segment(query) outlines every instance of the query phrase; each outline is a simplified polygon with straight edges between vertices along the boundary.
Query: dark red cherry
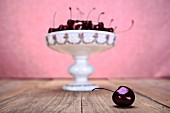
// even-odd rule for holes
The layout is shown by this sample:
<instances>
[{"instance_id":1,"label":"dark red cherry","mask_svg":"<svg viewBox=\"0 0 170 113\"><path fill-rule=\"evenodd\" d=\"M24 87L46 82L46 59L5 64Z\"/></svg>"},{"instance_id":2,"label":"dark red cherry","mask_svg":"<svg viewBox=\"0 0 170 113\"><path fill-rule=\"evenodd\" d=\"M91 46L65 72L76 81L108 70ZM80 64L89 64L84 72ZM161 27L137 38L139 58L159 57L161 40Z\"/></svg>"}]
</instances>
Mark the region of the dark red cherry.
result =
<instances>
[{"instance_id":1,"label":"dark red cherry","mask_svg":"<svg viewBox=\"0 0 170 113\"><path fill-rule=\"evenodd\" d=\"M68 28L67 24L66 26L65 24L63 27L63 30L67 30Z\"/></svg>"},{"instance_id":2,"label":"dark red cherry","mask_svg":"<svg viewBox=\"0 0 170 113\"><path fill-rule=\"evenodd\" d=\"M109 32L114 32L114 29L113 28L109 28Z\"/></svg>"},{"instance_id":3,"label":"dark red cherry","mask_svg":"<svg viewBox=\"0 0 170 113\"><path fill-rule=\"evenodd\" d=\"M93 29L96 30L103 30L104 32L104 29L105 31L104 24L103 22L99 22L98 24L93 26Z\"/></svg>"},{"instance_id":4,"label":"dark red cherry","mask_svg":"<svg viewBox=\"0 0 170 113\"><path fill-rule=\"evenodd\" d=\"M109 33L110 28L105 28L104 31L108 31Z\"/></svg>"},{"instance_id":5,"label":"dark red cherry","mask_svg":"<svg viewBox=\"0 0 170 113\"><path fill-rule=\"evenodd\" d=\"M78 24L74 26L75 31L76 30L78 30L82 29L82 25L80 24Z\"/></svg>"},{"instance_id":6,"label":"dark red cherry","mask_svg":"<svg viewBox=\"0 0 170 113\"><path fill-rule=\"evenodd\" d=\"M58 27L58 31L62 31L64 27L64 25L61 25Z\"/></svg>"},{"instance_id":7,"label":"dark red cherry","mask_svg":"<svg viewBox=\"0 0 170 113\"><path fill-rule=\"evenodd\" d=\"M49 33L53 32L58 31L58 28L49 28L48 33Z\"/></svg>"},{"instance_id":8,"label":"dark red cherry","mask_svg":"<svg viewBox=\"0 0 170 113\"><path fill-rule=\"evenodd\" d=\"M66 25L61 25L57 28L56 32L57 31L67 30L68 28L68 26Z\"/></svg>"},{"instance_id":9,"label":"dark red cherry","mask_svg":"<svg viewBox=\"0 0 170 113\"><path fill-rule=\"evenodd\" d=\"M114 32L114 29L112 28L104 28L104 30L110 32Z\"/></svg>"},{"instance_id":10,"label":"dark red cherry","mask_svg":"<svg viewBox=\"0 0 170 113\"><path fill-rule=\"evenodd\" d=\"M48 33L54 32L54 28L49 28Z\"/></svg>"},{"instance_id":11,"label":"dark red cherry","mask_svg":"<svg viewBox=\"0 0 170 113\"><path fill-rule=\"evenodd\" d=\"M114 92L112 96L112 99L114 103L120 107L128 107L132 105L135 100L135 95L133 91L129 88L125 86L120 86L115 92L111 90L103 88L96 88L91 91L94 91L96 89L102 89L107 90L113 92Z\"/></svg>"},{"instance_id":12,"label":"dark red cherry","mask_svg":"<svg viewBox=\"0 0 170 113\"><path fill-rule=\"evenodd\" d=\"M104 23L103 22L99 22L98 24L99 28L99 30L104 30Z\"/></svg>"},{"instance_id":13,"label":"dark red cherry","mask_svg":"<svg viewBox=\"0 0 170 113\"><path fill-rule=\"evenodd\" d=\"M70 19L67 21L67 25L69 26L73 26L75 22L74 20Z\"/></svg>"},{"instance_id":14,"label":"dark red cherry","mask_svg":"<svg viewBox=\"0 0 170 113\"><path fill-rule=\"evenodd\" d=\"M81 20L75 20L75 23L82 22Z\"/></svg>"},{"instance_id":15,"label":"dark red cherry","mask_svg":"<svg viewBox=\"0 0 170 113\"><path fill-rule=\"evenodd\" d=\"M70 18L67 22L67 25L69 30L73 30L73 27L75 23L75 21L71 19Z\"/></svg>"},{"instance_id":16,"label":"dark red cherry","mask_svg":"<svg viewBox=\"0 0 170 113\"><path fill-rule=\"evenodd\" d=\"M112 98L113 102L117 105L121 107L128 107L133 104L133 103L135 99L135 95L133 91L129 88L125 86L121 86L113 93Z\"/></svg>"},{"instance_id":17,"label":"dark red cherry","mask_svg":"<svg viewBox=\"0 0 170 113\"><path fill-rule=\"evenodd\" d=\"M99 30L99 28L98 23L97 25L93 25L93 30Z\"/></svg>"},{"instance_id":18,"label":"dark red cherry","mask_svg":"<svg viewBox=\"0 0 170 113\"><path fill-rule=\"evenodd\" d=\"M59 31L58 30L58 28L53 28L53 32Z\"/></svg>"},{"instance_id":19,"label":"dark red cherry","mask_svg":"<svg viewBox=\"0 0 170 113\"><path fill-rule=\"evenodd\" d=\"M90 31L91 29L92 31L93 27L92 21L88 21L88 27Z\"/></svg>"},{"instance_id":20,"label":"dark red cherry","mask_svg":"<svg viewBox=\"0 0 170 113\"><path fill-rule=\"evenodd\" d=\"M91 29L92 29L92 21L82 21L82 29L86 30Z\"/></svg>"}]
</instances>

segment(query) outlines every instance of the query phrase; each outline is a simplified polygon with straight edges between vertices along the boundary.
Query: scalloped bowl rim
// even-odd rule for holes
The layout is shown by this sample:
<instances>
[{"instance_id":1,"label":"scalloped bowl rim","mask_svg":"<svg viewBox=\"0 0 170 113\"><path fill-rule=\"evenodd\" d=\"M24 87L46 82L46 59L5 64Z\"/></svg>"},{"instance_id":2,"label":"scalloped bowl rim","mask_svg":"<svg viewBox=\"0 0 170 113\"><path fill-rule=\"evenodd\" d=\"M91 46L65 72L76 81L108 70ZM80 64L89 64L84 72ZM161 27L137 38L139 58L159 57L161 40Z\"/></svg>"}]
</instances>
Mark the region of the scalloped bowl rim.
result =
<instances>
[{"instance_id":1,"label":"scalloped bowl rim","mask_svg":"<svg viewBox=\"0 0 170 113\"><path fill-rule=\"evenodd\" d=\"M62 30L64 31L59 31L48 33L47 36L56 34L65 33L86 33L84 32L88 33L86 32L91 33L95 33L93 32L97 33L102 34L114 35L116 34L111 32L105 31L91 30Z\"/></svg>"},{"instance_id":2,"label":"scalloped bowl rim","mask_svg":"<svg viewBox=\"0 0 170 113\"><path fill-rule=\"evenodd\" d=\"M105 51L113 47L112 43L111 45L107 45L93 44L79 44L75 46L73 43L73 45L71 44L60 45L56 44L57 45L49 45L50 48L59 52L70 54L74 56L86 56L91 55L91 54L100 52ZM85 33L91 33L95 34L96 33L100 35L111 35L112 37L116 37L115 33L113 33L105 31L89 30L65 30L63 31L59 31L48 33L47 37L50 37L54 35L69 33L68 34L76 33L74 34Z\"/></svg>"}]
</instances>

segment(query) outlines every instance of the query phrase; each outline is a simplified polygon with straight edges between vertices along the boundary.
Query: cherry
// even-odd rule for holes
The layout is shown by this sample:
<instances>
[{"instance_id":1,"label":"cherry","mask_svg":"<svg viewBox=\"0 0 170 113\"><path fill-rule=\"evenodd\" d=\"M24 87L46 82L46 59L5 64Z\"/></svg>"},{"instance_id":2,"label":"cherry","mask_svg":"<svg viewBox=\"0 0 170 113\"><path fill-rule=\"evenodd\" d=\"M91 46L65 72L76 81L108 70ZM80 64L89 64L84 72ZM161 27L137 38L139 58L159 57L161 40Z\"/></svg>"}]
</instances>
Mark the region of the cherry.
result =
<instances>
[{"instance_id":1,"label":"cherry","mask_svg":"<svg viewBox=\"0 0 170 113\"><path fill-rule=\"evenodd\" d=\"M113 28L109 28L109 32L114 32L114 29Z\"/></svg>"},{"instance_id":2,"label":"cherry","mask_svg":"<svg viewBox=\"0 0 170 113\"><path fill-rule=\"evenodd\" d=\"M57 29L55 26L55 22L56 12L54 13L53 18L53 28L49 28L48 31L48 33L55 32L55 31L70 30L98 30L103 31L114 32L117 27L113 28L112 27L108 28L106 28L104 27L104 23L99 21L101 16L105 14L105 12L101 12L98 16L98 24L94 25L91 20L88 20L89 16L90 16L91 12L95 10L95 8L91 9L88 14L87 16L87 20L73 20L72 17L72 9L73 8L69 7L70 13L70 19L68 19L67 24L68 25L60 25ZM120 32L123 32L130 30L133 26L134 24L134 20L132 20L131 26L127 29L123 31ZM76 9L79 11L80 15L84 15L84 13L78 8ZM110 27L111 25L114 20L115 19L111 19L109 25Z\"/></svg>"},{"instance_id":3,"label":"cherry","mask_svg":"<svg viewBox=\"0 0 170 113\"><path fill-rule=\"evenodd\" d=\"M99 30L99 28L98 23L97 25L93 25L93 30Z\"/></svg>"},{"instance_id":4,"label":"cherry","mask_svg":"<svg viewBox=\"0 0 170 113\"><path fill-rule=\"evenodd\" d=\"M133 104L133 103L135 99L135 95L133 91L129 88L126 86L120 86L115 92L111 90L103 88L96 88L91 91L93 91L97 89L102 89L107 90L113 92L114 92L112 96L112 99L115 104L121 107L128 107Z\"/></svg>"},{"instance_id":5,"label":"cherry","mask_svg":"<svg viewBox=\"0 0 170 113\"><path fill-rule=\"evenodd\" d=\"M68 26L66 25L60 25L57 30L60 31L69 29L68 28Z\"/></svg>"},{"instance_id":6,"label":"cherry","mask_svg":"<svg viewBox=\"0 0 170 113\"><path fill-rule=\"evenodd\" d=\"M114 93L112 97L112 99L115 103L116 104L119 106L123 107L127 107L131 105L132 105L133 101L134 103L135 97L134 92L129 88L125 86L120 86Z\"/></svg>"},{"instance_id":7,"label":"cherry","mask_svg":"<svg viewBox=\"0 0 170 113\"><path fill-rule=\"evenodd\" d=\"M88 28L91 30L93 26L92 21L88 21Z\"/></svg>"},{"instance_id":8,"label":"cherry","mask_svg":"<svg viewBox=\"0 0 170 113\"><path fill-rule=\"evenodd\" d=\"M67 30L68 28L68 26L67 25L63 25L63 30Z\"/></svg>"},{"instance_id":9,"label":"cherry","mask_svg":"<svg viewBox=\"0 0 170 113\"><path fill-rule=\"evenodd\" d=\"M64 27L64 25L61 25L58 27L58 31L62 31Z\"/></svg>"},{"instance_id":10,"label":"cherry","mask_svg":"<svg viewBox=\"0 0 170 113\"><path fill-rule=\"evenodd\" d=\"M49 33L53 32L58 31L58 28L49 28L48 33Z\"/></svg>"},{"instance_id":11,"label":"cherry","mask_svg":"<svg viewBox=\"0 0 170 113\"><path fill-rule=\"evenodd\" d=\"M112 28L104 28L104 30L110 32L114 32L114 29Z\"/></svg>"},{"instance_id":12,"label":"cherry","mask_svg":"<svg viewBox=\"0 0 170 113\"><path fill-rule=\"evenodd\" d=\"M104 23L103 22L99 22L98 24L93 26L93 29L96 30L105 30L104 25Z\"/></svg>"},{"instance_id":13,"label":"cherry","mask_svg":"<svg viewBox=\"0 0 170 113\"><path fill-rule=\"evenodd\" d=\"M75 25L74 29L76 30L80 30L82 27L82 25L80 24L76 24L78 25Z\"/></svg>"},{"instance_id":14,"label":"cherry","mask_svg":"<svg viewBox=\"0 0 170 113\"><path fill-rule=\"evenodd\" d=\"M68 29L67 27L68 30L73 30L73 25L74 27L75 20L72 20L72 9L73 8L69 7L70 13L70 18L67 22Z\"/></svg>"},{"instance_id":15,"label":"cherry","mask_svg":"<svg viewBox=\"0 0 170 113\"><path fill-rule=\"evenodd\" d=\"M50 33L54 31L54 28L49 28L48 33Z\"/></svg>"},{"instance_id":16,"label":"cherry","mask_svg":"<svg viewBox=\"0 0 170 113\"><path fill-rule=\"evenodd\" d=\"M69 30L73 30L73 27L75 23L75 20L70 19L67 21L67 25Z\"/></svg>"},{"instance_id":17,"label":"cherry","mask_svg":"<svg viewBox=\"0 0 170 113\"><path fill-rule=\"evenodd\" d=\"M87 29L92 29L92 21L82 21L82 29L89 30Z\"/></svg>"},{"instance_id":18,"label":"cherry","mask_svg":"<svg viewBox=\"0 0 170 113\"><path fill-rule=\"evenodd\" d=\"M101 30L104 30L104 23L103 22L99 22L98 24L99 28L97 29Z\"/></svg>"}]
</instances>

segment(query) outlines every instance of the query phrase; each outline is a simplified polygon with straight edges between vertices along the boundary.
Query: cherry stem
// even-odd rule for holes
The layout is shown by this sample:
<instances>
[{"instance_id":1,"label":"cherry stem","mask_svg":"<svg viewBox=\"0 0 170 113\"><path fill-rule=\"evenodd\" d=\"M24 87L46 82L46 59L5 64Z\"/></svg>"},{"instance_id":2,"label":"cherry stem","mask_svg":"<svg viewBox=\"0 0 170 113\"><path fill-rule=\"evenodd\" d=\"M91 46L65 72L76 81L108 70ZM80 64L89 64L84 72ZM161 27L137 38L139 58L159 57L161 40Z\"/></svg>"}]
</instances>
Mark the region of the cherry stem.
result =
<instances>
[{"instance_id":1,"label":"cherry stem","mask_svg":"<svg viewBox=\"0 0 170 113\"><path fill-rule=\"evenodd\" d=\"M99 23L100 16L104 14L105 14L105 12L101 12L98 17L98 21Z\"/></svg>"},{"instance_id":2,"label":"cherry stem","mask_svg":"<svg viewBox=\"0 0 170 113\"><path fill-rule=\"evenodd\" d=\"M109 25L110 27L111 25L114 20L115 19L111 19Z\"/></svg>"},{"instance_id":3,"label":"cherry stem","mask_svg":"<svg viewBox=\"0 0 170 113\"><path fill-rule=\"evenodd\" d=\"M81 16L85 14L78 8L76 9L79 11L80 17L80 18L83 17Z\"/></svg>"},{"instance_id":4,"label":"cherry stem","mask_svg":"<svg viewBox=\"0 0 170 113\"><path fill-rule=\"evenodd\" d=\"M121 33L126 32L132 29L134 25L134 20L131 21L131 26L125 30L116 32L117 33ZM117 28L117 27L116 26L116 28Z\"/></svg>"},{"instance_id":5,"label":"cherry stem","mask_svg":"<svg viewBox=\"0 0 170 113\"><path fill-rule=\"evenodd\" d=\"M92 11L96 9L97 8L94 8L90 10L87 16L87 21Z\"/></svg>"},{"instance_id":6,"label":"cherry stem","mask_svg":"<svg viewBox=\"0 0 170 113\"><path fill-rule=\"evenodd\" d=\"M114 91L104 88L95 88L91 91L93 91L97 89L102 89L107 90L111 92L115 92Z\"/></svg>"},{"instance_id":7,"label":"cherry stem","mask_svg":"<svg viewBox=\"0 0 170 113\"><path fill-rule=\"evenodd\" d=\"M72 19L72 11L71 7L69 7L70 13L70 19Z\"/></svg>"},{"instance_id":8,"label":"cherry stem","mask_svg":"<svg viewBox=\"0 0 170 113\"><path fill-rule=\"evenodd\" d=\"M53 29L55 26L55 22L56 12L54 12L53 19Z\"/></svg>"},{"instance_id":9,"label":"cherry stem","mask_svg":"<svg viewBox=\"0 0 170 113\"><path fill-rule=\"evenodd\" d=\"M115 26L114 30L118 29L117 28L117 26Z\"/></svg>"},{"instance_id":10,"label":"cherry stem","mask_svg":"<svg viewBox=\"0 0 170 113\"><path fill-rule=\"evenodd\" d=\"M76 9L79 11L80 15L84 15L84 13L78 8Z\"/></svg>"}]
</instances>

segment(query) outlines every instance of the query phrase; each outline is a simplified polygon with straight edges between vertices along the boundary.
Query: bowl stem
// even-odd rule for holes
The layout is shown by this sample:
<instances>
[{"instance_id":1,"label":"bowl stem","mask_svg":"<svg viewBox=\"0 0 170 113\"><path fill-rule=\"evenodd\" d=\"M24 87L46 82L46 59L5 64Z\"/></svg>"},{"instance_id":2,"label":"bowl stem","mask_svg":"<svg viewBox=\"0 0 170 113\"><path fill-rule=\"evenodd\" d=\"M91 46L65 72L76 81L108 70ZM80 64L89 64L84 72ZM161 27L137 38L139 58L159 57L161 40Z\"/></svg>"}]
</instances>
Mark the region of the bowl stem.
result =
<instances>
[{"instance_id":1,"label":"bowl stem","mask_svg":"<svg viewBox=\"0 0 170 113\"><path fill-rule=\"evenodd\" d=\"M74 64L73 64L68 68L68 72L74 77L74 82L67 85L63 87L64 90L75 91L91 91L93 89L99 87L97 86L96 85L89 82L88 80L88 76L89 76L94 72L94 68L88 63L88 56L73 56L74 60Z\"/></svg>"}]
</instances>

